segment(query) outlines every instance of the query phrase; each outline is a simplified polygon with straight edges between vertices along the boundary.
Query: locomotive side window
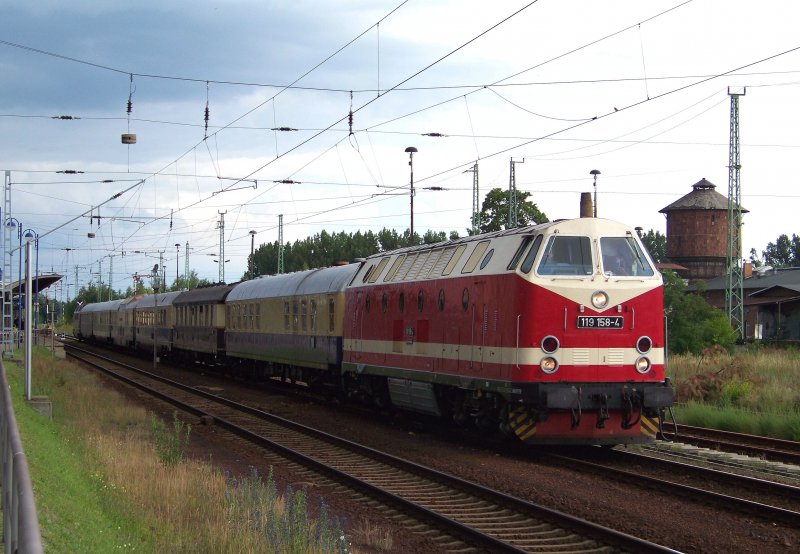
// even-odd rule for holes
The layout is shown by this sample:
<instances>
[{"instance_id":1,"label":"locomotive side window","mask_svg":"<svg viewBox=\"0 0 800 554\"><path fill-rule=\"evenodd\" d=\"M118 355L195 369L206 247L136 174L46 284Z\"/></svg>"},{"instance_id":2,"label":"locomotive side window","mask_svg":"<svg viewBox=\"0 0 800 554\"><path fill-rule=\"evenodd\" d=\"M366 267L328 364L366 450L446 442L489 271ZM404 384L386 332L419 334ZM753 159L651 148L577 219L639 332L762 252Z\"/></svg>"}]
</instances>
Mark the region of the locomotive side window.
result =
<instances>
[{"instance_id":1,"label":"locomotive side window","mask_svg":"<svg viewBox=\"0 0 800 554\"><path fill-rule=\"evenodd\" d=\"M369 283L375 283L386 266L390 258L385 256L378 264L375 268L370 275L369 279Z\"/></svg>"},{"instance_id":2,"label":"locomotive side window","mask_svg":"<svg viewBox=\"0 0 800 554\"><path fill-rule=\"evenodd\" d=\"M424 292L420 289L418 293L418 311L422 312L424 307Z\"/></svg>"},{"instance_id":3,"label":"locomotive side window","mask_svg":"<svg viewBox=\"0 0 800 554\"><path fill-rule=\"evenodd\" d=\"M530 236L525 236L521 242L511 261L506 268L509 270L514 270L519 262L527 247L531 243L532 237Z\"/></svg>"},{"instance_id":4,"label":"locomotive side window","mask_svg":"<svg viewBox=\"0 0 800 554\"><path fill-rule=\"evenodd\" d=\"M538 235L535 239L533 245L521 265L520 270L525 273L530 273L539 250L543 239L543 235Z\"/></svg>"},{"instance_id":5,"label":"locomotive side window","mask_svg":"<svg viewBox=\"0 0 800 554\"><path fill-rule=\"evenodd\" d=\"M386 276L383 281L386 282L393 280L394 277L405 259L406 255L402 254L397 257L390 268Z\"/></svg>"},{"instance_id":6,"label":"locomotive side window","mask_svg":"<svg viewBox=\"0 0 800 554\"><path fill-rule=\"evenodd\" d=\"M541 275L570 276L579 276L591 275L593 271L592 262L591 242L588 236L572 236L552 235L549 239L537 271Z\"/></svg>"},{"instance_id":7,"label":"locomotive side window","mask_svg":"<svg viewBox=\"0 0 800 554\"><path fill-rule=\"evenodd\" d=\"M494 249L490 249L481 262L480 267L481 270L485 268L488 264L492 257L494 252Z\"/></svg>"},{"instance_id":8,"label":"locomotive side window","mask_svg":"<svg viewBox=\"0 0 800 554\"><path fill-rule=\"evenodd\" d=\"M444 276L450 275L466 249L468 246L463 244L458 246L452 254L452 256L445 267L442 271L441 275Z\"/></svg>"},{"instance_id":9,"label":"locomotive side window","mask_svg":"<svg viewBox=\"0 0 800 554\"><path fill-rule=\"evenodd\" d=\"M472 253L465 264L462 270L461 274L469 273L473 272L476 267L487 249L490 241L486 240L478 243L475 247Z\"/></svg>"},{"instance_id":10,"label":"locomotive side window","mask_svg":"<svg viewBox=\"0 0 800 554\"><path fill-rule=\"evenodd\" d=\"M600 237L600 243L604 275L623 276L653 276L655 272L633 236L627 237Z\"/></svg>"}]
</instances>

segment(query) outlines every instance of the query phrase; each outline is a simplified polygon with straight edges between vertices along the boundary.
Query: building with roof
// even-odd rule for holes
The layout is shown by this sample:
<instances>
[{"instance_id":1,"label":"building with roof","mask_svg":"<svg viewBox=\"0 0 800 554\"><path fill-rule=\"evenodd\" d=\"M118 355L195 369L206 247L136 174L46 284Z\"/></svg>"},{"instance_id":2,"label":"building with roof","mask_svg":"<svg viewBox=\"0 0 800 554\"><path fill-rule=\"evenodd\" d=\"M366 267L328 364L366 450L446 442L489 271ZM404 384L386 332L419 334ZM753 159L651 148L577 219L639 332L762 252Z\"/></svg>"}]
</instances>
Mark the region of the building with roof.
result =
<instances>
[{"instance_id":1,"label":"building with roof","mask_svg":"<svg viewBox=\"0 0 800 554\"><path fill-rule=\"evenodd\" d=\"M763 268L748 272L746 267L743 289L745 332L745 340L763 340L800 341L800 268ZM702 287L689 287L692 291L703 290L706 300L713 306L724 309L727 286L726 276L722 275L706 281Z\"/></svg>"},{"instance_id":2,"label":"building with roof","mask_svg":"<svg viewBox=\"0 0 800 554\"><path fill-rule=\"evenodd\" d=\"M658 211L666 215L666 231L667 257L669 262L686 268L686 272L678 271L681 276L690 280L709 279L725 274L727 269L728 199L715 190L716 185L703 178L692 186L693 191ZM742 213L748 213L746 209L742 208Z\"/></svg>"}]
</instances>

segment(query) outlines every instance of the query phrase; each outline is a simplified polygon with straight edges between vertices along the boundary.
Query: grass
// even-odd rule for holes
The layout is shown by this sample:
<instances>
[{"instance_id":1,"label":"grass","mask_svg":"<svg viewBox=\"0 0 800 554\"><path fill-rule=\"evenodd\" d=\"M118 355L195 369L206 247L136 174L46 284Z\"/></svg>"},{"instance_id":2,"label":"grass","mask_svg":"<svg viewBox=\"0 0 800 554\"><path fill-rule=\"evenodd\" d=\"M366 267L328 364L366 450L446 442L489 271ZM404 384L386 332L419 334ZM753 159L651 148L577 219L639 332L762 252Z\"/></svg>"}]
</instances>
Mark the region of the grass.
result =
<instances>
[{"instance_id":1,"label":"grass","mask_svg":"<svg viewBox=\"0 0 800 554\"><path fill-rule=\"evenodd\" d=\"M793 349L786 350L769 348L751 347L731 355L720 349L709 349L701 355L676 355L669 358L667 373L675 385L677 406L674 410L676 419L683 423L800 441L800 351Z\"/></svg>"},{"instance_id":2,"label":"grass","mask_svg":"<svg viewBox=\"0 0 800 554\"><path fill-rule=\"evenodd\" d=\"M17 364L5 363L24 446L30 465L43 539L47 552L193 552L242 553L253 552L310 553L357 552L348 545L353 539L372 551L391 548L391 536L368 525L369 537L365 536L363 523L350 538L324 503L310 509L305 491L288 488L280 494L270 471L265 480L255 471L246 477L228 476L207 464L184 458L184 452L191 430L174 414L172 425L154 422L152 414L99 384L94 375L37 349L33 361L33 395L47 395L53 403L54 422L48 421L22 401L23 375Z\"/></svg>"}]
</instances>

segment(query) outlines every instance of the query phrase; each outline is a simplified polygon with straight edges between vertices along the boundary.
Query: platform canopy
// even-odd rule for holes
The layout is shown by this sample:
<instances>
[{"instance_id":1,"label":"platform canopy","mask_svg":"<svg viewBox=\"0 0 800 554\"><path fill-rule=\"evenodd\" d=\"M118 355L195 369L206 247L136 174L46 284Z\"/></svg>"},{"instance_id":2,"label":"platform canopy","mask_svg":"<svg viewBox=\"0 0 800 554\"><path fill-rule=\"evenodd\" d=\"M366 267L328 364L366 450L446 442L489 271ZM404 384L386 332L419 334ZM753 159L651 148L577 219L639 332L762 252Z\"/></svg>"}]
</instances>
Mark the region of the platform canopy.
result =
<instances>
[{"instance_id":1,"label":"platform canopy","mask_svg":"<svg viewBox=\"0 0 800 554\"><path fill-rule=\"evenodd\" d=\"M32 278L32 289L34 293L40 292L44 290L60 280L62 275L52 273L50 274L41 274ZM25 278L11 283L11 291L12 295L18 295L20 292L25 293Z\"/></svg>"}]
</instances>

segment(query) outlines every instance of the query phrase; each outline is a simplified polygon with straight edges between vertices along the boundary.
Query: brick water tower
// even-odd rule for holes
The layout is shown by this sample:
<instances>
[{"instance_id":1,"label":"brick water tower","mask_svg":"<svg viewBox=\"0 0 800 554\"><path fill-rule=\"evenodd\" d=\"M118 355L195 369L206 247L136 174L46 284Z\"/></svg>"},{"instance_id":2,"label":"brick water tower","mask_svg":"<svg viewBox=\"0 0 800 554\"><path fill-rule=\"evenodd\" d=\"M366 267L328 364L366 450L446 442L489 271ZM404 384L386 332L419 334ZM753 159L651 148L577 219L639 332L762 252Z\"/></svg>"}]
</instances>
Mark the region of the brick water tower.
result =
<instances>
[{"instance_id":1,"label":"brick water tower","mask_svg":"<svg viewBox=\"0 0 800 554\"><path fill-rule=\"evenodd\" d=\"M715 191L716 186L704 178L693 185L691 192L661 210L666 216L667 223L666 228L667 258L672 262L682 265L689 269L687 277L691 281L716 277L726 274L727 263L728 201L726 197ZM747 209L741 208L742 213L747 213Z\"/></svg>"}]
</instances>

